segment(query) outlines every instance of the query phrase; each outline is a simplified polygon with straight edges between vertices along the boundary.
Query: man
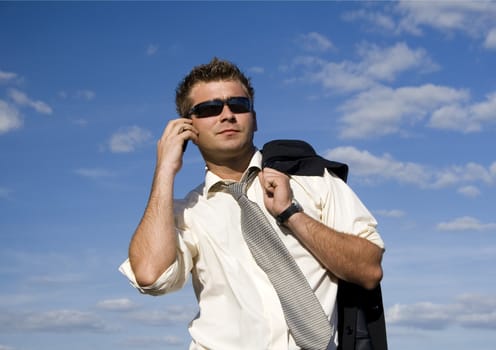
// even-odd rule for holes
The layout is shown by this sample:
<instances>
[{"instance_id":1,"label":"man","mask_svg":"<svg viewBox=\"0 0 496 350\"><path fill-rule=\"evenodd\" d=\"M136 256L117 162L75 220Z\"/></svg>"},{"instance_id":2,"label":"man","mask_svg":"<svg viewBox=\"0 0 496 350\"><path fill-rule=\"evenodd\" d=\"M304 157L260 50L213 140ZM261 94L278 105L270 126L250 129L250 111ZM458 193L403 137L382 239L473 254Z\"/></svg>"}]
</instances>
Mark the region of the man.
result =
<instances>
[{"instance_id":1,"label":"man","mask_svg":"<svg viewBox=\"0 0 496 350\"><path fill-rule=\"evenodd\" d=\"M300 349L288 327L278 294L267 274L256 262L244 238L240 222L240 206L226 188L227 184L240 181L250 168L258 170L258 175L247 187L247 197L258 204L303 273L333 329L337 323L336 296L338 278L371 289L378 285L382 277L381 262L384 244L376 229L376 221L354 193L343 181L327 171L321 176L289 176L270 168L261 169L261 154L253 144L254 133L257 129L256 115L253 108L254 90L248 78L232 63L214 58L210 63L195 67L176 89L176 104L179 115L183 116L168 123L157 145L157 161L151 192L146 209L130 243L129 257L120 269L141 292L154 295L171 292L184 286L190 273L200 309L199 314L190 324L191 349L231 350L236 349ZM189 193L184 200L175 200L173 192L175 178L182 166L183 146L190 140L199 148L206 164L205 182ZM327 349L336 349L338 336L333 330ZM295 200L299 203L298 210L289 211Z\"/></svg>"}]
</instances>

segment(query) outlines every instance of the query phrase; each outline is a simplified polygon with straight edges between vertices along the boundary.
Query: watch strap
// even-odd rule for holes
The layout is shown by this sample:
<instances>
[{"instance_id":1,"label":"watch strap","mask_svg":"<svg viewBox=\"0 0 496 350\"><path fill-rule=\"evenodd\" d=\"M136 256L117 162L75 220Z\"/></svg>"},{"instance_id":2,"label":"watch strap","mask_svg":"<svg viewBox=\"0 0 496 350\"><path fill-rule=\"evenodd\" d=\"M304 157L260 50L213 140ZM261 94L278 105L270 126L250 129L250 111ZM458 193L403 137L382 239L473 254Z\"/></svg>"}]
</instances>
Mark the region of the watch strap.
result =
<instances>
[{"instance_id":1,"label":"watch strap","mask_svg":"<svg viewBox=\"0 0 496 350\"><path fill-rule=\"evenodd\" d=\"M289 207L281 213L280 214L276 216L276 220L279 225L283 225L293 214L304 211L303 210L302 208L299 204L299 203L294 200L293 200Z\"/></svg>"}]
</instances>

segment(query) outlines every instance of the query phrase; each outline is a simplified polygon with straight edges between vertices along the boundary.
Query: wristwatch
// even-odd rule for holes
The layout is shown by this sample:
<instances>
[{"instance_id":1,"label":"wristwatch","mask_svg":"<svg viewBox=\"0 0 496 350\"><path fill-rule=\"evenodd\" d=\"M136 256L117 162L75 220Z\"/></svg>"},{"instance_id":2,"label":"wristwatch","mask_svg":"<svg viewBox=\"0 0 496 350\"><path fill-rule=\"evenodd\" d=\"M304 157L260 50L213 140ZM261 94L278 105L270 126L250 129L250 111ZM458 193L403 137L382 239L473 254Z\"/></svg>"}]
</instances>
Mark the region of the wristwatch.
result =
<instances>
[{"instance_id":1,"label":"wristwatch","mask_svg":"<svg viewBox=\"0 0 496 350\"><path fill-rule=\"evenodd\" d=\"M293 198L292 202L289 207L278 215L276 216L276 220L278 224L279 225L283 225L293 214L304 211L303 210L303 209L299 203L294 199Z\"/></svg>"}]
</instances>

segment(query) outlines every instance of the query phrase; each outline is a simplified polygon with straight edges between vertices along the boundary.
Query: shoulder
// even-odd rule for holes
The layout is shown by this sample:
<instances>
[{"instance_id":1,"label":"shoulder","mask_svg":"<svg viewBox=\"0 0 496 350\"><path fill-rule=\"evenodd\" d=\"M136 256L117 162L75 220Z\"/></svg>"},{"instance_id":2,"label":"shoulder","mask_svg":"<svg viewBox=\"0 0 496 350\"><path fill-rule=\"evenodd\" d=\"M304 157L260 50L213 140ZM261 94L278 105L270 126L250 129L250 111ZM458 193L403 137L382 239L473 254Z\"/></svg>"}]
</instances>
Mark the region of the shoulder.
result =
<instances>
[{"instance_id":1,"label":"shoulder","mask_svg":"<svg viewBox=\"0 0 496 350\"><path fill-rule=\"evenodd\" d=\"M174 201L175 212L177 213L185 210L185 209L194 207L197 202L204 196L205 183L201 183L189 192L182 198L175 198Z\"/></svg>"}]
</instances>

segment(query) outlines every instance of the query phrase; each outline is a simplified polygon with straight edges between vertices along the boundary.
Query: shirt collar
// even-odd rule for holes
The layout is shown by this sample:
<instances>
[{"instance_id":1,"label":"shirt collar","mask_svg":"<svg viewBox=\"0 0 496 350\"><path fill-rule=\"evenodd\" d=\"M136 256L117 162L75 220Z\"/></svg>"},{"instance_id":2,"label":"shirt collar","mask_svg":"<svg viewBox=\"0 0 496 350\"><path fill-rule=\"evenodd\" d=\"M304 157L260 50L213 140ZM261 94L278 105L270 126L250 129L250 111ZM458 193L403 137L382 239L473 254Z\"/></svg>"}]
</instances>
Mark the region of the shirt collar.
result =
<instances>
[{"instance_id":1,"label":"shirt collar","mask_svg":"<svg viewBox=\"0 0 496 350\"><path fill-rule=\"evenodd\" d=\"M204 195L209 198L209 192L217 192L222 187L221 184L226 183L234 182L235 180L223 179L216 175L208 169L207 170L205 177ZM244 176L248 170L248 169L252 168L256 168L261 169L262 161L262 155L260 151L256 150L248 166L243 175Z\"/></svg>"}]
</instances>

